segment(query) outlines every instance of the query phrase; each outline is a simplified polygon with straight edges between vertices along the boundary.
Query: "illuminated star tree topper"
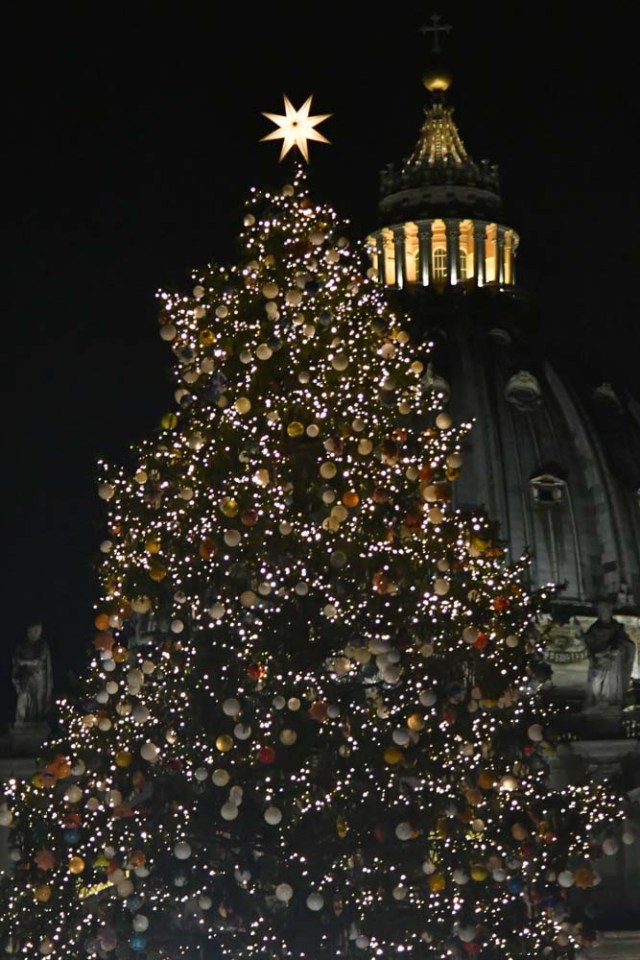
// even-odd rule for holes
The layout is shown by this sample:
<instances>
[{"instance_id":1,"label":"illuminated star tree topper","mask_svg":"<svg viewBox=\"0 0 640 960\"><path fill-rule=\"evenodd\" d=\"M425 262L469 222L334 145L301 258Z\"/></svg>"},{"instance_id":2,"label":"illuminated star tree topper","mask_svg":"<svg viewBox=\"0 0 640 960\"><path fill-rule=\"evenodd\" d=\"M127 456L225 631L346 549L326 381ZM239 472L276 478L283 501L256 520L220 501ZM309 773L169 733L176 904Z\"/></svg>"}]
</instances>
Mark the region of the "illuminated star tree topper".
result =
<instances>
[{"instance_id":1,"label":"illuminated star tree topper","mask_svg":"<svg viewBox=\"0 0 640 960\"><path fill-rule=\"evenodd\" d=\"M282 161L289 151L295 147L299 150L307 163L309 163L308 141L312 140L317 142L330 143L328 139L315 128L322 122L329 118L332 114L309 116L313 96L309 96L300 109L296 110L287 96L284 94L285 115L279 115L268 113L262 114L278 127L262 138L260 142L282 138L283 142L279 160Z\"/></svg>"}]
</instances>

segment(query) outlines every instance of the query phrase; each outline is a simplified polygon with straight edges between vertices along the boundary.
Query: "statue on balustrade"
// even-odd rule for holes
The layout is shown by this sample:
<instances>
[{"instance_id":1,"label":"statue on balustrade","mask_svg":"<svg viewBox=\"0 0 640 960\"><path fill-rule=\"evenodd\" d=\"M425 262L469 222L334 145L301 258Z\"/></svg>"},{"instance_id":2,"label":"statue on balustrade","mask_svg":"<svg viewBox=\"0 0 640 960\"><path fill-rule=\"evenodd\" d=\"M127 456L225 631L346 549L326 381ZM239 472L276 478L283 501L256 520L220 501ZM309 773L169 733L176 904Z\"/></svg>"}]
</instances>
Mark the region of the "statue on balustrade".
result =
<instances>
[{"instance_id":1,"label":"statue on balustrade","mask_svg":"<svg viewBox=\"0 0 640 960\"><path fill-rule=\"evenodd\" d=\"M34 623L27 628L26 637L15 646L12 662L12 681L17 694L16 713L16 725L42 722L50 705L53 691L52 663L49 645L43 635L43 629L41 623Z\"/></svg>"},{"instance_id":2,"label":"statue on balustrade","mask_svg":"<svg viewBox=\"0 0 640 960\"><path fill-rule=\"evenodd\" d=\"M621 710L624 706L636 655L636 645L627 633L622 623L612 616L613 606L607 599L596 604L597 619L587 630L583 636L589 659L585 708L590 709Z\"/></svg>"}]
</instances>

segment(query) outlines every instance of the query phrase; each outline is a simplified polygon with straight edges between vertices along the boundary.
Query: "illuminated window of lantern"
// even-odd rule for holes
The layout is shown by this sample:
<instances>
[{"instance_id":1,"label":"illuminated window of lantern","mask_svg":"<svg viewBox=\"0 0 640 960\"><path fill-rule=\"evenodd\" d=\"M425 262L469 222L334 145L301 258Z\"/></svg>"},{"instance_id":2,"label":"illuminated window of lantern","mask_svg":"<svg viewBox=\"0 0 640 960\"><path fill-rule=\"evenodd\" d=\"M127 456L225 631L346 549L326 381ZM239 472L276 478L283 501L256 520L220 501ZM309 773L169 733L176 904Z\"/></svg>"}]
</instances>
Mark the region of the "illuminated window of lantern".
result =
<instances>
[{"instance_id":1,"label":"illuminated window of lantern","mask_svg":"<svg viewBox=\"0 0 640 960\"><path fill-rule=\"evenodd\" d=\"M367 250L371 261L371 265L377 278L379 275L379 260L378 249L375 237L371 236L367 238Z\"/></svg>"},{"instance_id":2,"label":"illuminated window of lantern","mask_svg":"<svg viewBox=\"0 0 640 960\"><path fill-rule=\"evenodd\" d=\"M512 230L505 231L504 258L504 282L507 284L514 284L514 261L515 251L517 243L517 239Z\"/></svg>"},{"instance_id":3,"label":"illuminated window of lantern","mask_svg":"<svg viewBox=\"0 0 640 960\"><path fill-rule=\"evenodd\" d=\"M490 224L486 227L485 240L485 280L487 283L494 282L498 279L497 274L497 224Z\"/></svg>"},{"instance_id":4,"label":"illuminated window of lantern","mask_svg":"<svg viewBox=\"0 0 640 960\"><path fill-rule=\"evenodd\" d=\"M442 247L436 247L433 252L433 275L435 280L444 280L447 276L447 255L446 248Z\"/></svg>"},{"instance_id":5,"label":"illuminated window of lantern","mask_svg":"<svg viewBox=\"0 0 640 960\"><path fill-rule=\"evenodd\" d=\"M389 229L383 229L382 235L384 266L384 281L386 285L394 285L396 281L396 259L395 246L393 232Z\"/></svg>"},{"instance_id":6,"label":"illuminated window of lantern","mask_svg":"<svg viewBox=\"0 0 640 960\"><path fill-rule=\"evenodd\" d=\"M404 228L405 240L405 278L407 283L416 283L420 276L420 252L419 245L418 228L415 223L407 223Z\"/></svg>"},{"instance_id":7,"label":"illuminated window of lantern","mask_svg":"<svg viewBox=\"0 0 640 960\"><path fill-rule=\"evenodd\" d=\"M467 255L466 251L462 247L459 251L458 266L458 274L459 280L463 281L468 278L467 269Z\"/></svg>"},{"instance_id":8,"label":"illuminated window of lantern","mask_svg":"<svg viewBox=\"0 0 640 960\"><path fill-rule=\"evenodd\" d=\"M459 247L458 270L458 278L462 281L471 279L474 275L474 246L473 223L469 220L463 220L459 226Z\"/></svg>"}]
</instances>

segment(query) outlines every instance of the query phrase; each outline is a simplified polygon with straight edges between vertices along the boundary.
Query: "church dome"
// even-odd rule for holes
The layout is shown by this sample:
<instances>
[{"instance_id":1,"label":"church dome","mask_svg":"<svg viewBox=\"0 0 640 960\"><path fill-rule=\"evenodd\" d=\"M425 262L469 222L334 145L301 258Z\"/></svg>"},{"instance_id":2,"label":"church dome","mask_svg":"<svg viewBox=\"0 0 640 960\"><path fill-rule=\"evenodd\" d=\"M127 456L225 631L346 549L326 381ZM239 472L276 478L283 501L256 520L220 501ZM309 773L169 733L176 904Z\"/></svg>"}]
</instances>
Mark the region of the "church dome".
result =
<instances>
[{"instance_id":1,"label":"church dome","mask_svg":"<svg viewBox=\"0 0 640 960\"><path fill-rule=\"evenodd\" d=\"M431 380L446 382L450 411L457 420L475 422L466 442L465 464L454 491L460 506L482 505L497 523L512 560L530 552L532 586L563 584L558 603L573 615L592 615L595 599L604 595L630 614L640 614L640 406L630 395L619 395L611 384L589 383L576 364L566 370L540 352L538 308L515 281L515 259L519 237L504 220L497 167L486 160L476 164L466 149L442 89L434 81L417 144L405 162L382 171L378 227L368 239L374 273L412 317L414 340L436 343L429 368Z\"/></svg>"}]
</instances>

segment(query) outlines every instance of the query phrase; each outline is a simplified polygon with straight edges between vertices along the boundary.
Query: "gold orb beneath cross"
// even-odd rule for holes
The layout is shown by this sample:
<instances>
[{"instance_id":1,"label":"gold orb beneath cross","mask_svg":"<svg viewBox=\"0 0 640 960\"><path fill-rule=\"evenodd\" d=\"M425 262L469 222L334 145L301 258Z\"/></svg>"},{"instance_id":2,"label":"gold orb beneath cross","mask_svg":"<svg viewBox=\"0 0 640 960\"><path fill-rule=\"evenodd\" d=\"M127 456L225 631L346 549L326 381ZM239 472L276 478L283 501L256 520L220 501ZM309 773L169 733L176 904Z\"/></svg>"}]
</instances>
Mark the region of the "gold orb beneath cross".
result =
<instances>
[{"instance_id":1,"label":"gold orb beneath cross","mask_svg":"<svg viewBox=\"0 0 640 960\"><path fill-rule=\"evenodd\" d=\"M424 72L422 79L423 84L428 91L432 92L448 90L452 82L452 78L450 72L442 68L432 68Z\"/></svg>"}]
</instances>

